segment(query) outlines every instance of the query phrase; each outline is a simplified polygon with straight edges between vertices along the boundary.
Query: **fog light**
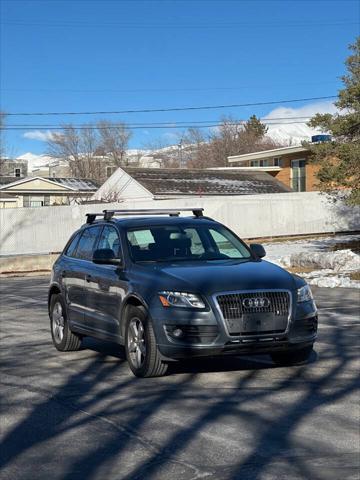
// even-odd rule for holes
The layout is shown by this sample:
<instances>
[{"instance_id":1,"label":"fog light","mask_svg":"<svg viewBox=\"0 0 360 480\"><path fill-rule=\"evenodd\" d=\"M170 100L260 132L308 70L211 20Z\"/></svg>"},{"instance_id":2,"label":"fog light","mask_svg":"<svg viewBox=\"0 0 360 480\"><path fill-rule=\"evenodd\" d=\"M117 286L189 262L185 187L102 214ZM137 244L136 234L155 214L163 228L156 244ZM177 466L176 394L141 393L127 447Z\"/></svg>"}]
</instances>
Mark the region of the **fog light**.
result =
<instances>
[{"instance_id":1,"label":"fog light","mask_svg":"<svg viewBox=\"0 0 360 480\"><path fill-rule=\"evenodd\" d=\"M183 331L179 328L176 328L172 331L172 335L177 338L179 338L183 335Z\"/></svg>"}]
</instances>

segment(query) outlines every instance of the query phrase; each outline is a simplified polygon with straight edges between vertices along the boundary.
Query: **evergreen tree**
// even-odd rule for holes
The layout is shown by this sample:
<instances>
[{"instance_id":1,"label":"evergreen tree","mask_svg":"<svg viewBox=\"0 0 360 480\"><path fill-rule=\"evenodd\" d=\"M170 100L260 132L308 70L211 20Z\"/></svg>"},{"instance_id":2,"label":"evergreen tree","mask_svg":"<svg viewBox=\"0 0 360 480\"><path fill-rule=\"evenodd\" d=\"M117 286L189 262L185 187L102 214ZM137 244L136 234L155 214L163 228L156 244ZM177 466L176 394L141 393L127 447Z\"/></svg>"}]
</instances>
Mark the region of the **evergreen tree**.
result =
<instances>
[{"instance_id":1,"label":"evergreen tree","mask_svg":"<svg viewBox=\"0 0 360 480\"><path fill-rule=\"evenodd\" d=\"M261 123L260 119L255 116L257 115L252 115L247 121L244 126L244 129L246 133L253 136L254 138L259 139L263 138L266 134L268 129L265 125Z\"/></svg>"},{"instance_id":2,"label":"evergreen tree","mask_svg":"<svg viewBox=\"0 0 360 480\"><path fill-rule=\"evenodd\" d=\"M350 194L346 199L347 203L354 205L360 205L360 36L354 44L349 47L352 53L346 60L347 74L341 78L345 87L339 91L338 99L335 104L339 111L334 114L317 114L309 121L309 126L321 128L325 132L331 133L332 141L312 145L307 144L311 151L311 160L320 166L317 176L319 181L320 189L339 198L343 188L350 189Z\"/></svg>"}]
</instances>

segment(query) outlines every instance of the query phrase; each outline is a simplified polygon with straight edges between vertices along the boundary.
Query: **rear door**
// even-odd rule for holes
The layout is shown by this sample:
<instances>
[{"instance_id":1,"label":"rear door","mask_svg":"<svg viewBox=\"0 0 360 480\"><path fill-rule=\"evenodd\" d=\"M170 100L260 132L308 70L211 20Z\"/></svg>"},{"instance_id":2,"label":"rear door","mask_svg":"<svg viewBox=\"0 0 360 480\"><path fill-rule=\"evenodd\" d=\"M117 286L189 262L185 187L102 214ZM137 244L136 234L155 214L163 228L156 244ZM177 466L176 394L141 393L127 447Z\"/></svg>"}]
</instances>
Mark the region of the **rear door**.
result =
<instances>
[{"instance_id":1,"label":"rear door","mask_svg":"<svg viewBox=\"0 0 360 480\"><path fill-rule=\"evenodd\" d=\"M86 323L98 336L103 337L117 341L119 340L120 324L119 314L121 310L121 305L126 292L128 283L125 270L123 266L113 265L101 265L92 263L85 281L86 311ZM122 258L120 239L118 232L115 226L111 225L105 225L103 229L96 247L100 249L112 249L117 258Z\"/></svg>"},{"instance_id":2,"label":"rear door","mask_svg":"<svg viewBox=\"0 0 360 480\"><path fill-rule=\"evenodd\" d=\"M99 225L95 225L86 228L79 233L79 237L76 244L74 238L74 245L70 244L66 252L66 265L61 274L63 278L63 283L65 291L65 296L67 304L69 320L72 325L81 327L86 326L85 317L86 309L85 282L88 271L92 263L92 252L98 240L102 227Z\"/></svg>"},{"instance_id":3,"label":"rear door","mask_svg":"<svg viewBox=\"0 0 360 480\"><path fill-rule=\"evenodd\" d=\"M60 280L62 284L69 322L72 324L82 323L84 318L84 313L81 304L83 300L84 286L84 273L78 270L78 263L75 256L76 254L76 249L83 231L78 232L70 242L63 255L59 264L60 272Z\"/></svg>"}]
</instances>

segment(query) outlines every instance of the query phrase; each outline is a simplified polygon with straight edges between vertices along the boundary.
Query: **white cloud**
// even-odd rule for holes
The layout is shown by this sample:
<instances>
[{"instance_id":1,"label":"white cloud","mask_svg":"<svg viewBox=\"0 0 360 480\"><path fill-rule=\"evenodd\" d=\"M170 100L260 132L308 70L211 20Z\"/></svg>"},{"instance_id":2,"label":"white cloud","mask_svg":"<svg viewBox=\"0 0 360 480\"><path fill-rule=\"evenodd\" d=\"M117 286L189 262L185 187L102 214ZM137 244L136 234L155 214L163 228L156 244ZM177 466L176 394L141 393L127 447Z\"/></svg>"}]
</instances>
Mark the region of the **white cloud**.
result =
<instances>
[{"instance_id":1,"label":"white cloud","mask_svg":"<svg viewBox=\"0 0 360 480\"><path fill-rule=\"evenodd\" d=\"M274 122L268 122L268 135L274 140L284 145L299 145L304 141L309 141L313 135L321 133L327 133L320 130L309 127L307 123L317 112L322 114L329 113L333 114L338 111L333 103L328 101L309 104L298 108L294 108L281 106L270 111L266 116L262 117L263 122L270 119Z\"/></svg>"},{"instance_id":2,"label":"white cloud","mask_svg":"<svg viewBox=\"0 0 360 480\"><path fill-rule=\"evenodd\" d=\"M321 102L310 104L297 108L285 107L281 106L276 108L268 113L263 119L285 118L292 117L311 117L318 113L324 114L326 113L330 113L332 114L338 111L333 102L328 101L326 102ZM287 120L279 120L279 122L287 122Z\"/></svg>"},{"instance_id":3,"label":"white cloud","mask_svg":"<svg viewBox=\"0 0 360 480\"><path fill-rule=\"evenodd\" d=\"M42 130L33 130L31 131L25 132L23 135L24 138L45 142L51 139L54 133L54 132L47 130L46 131Z\"/></svg>"}]
</instances>

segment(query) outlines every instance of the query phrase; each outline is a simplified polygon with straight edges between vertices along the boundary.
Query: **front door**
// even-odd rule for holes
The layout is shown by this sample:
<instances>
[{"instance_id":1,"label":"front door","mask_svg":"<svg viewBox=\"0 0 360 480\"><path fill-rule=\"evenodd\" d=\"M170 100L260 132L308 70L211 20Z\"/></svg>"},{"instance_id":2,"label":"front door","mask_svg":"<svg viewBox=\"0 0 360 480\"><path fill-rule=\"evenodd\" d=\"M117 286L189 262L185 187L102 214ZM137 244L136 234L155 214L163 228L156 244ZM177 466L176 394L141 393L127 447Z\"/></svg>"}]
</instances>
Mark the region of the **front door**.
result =
<instances>
[{"instance_id":1,"label":"front door","mask_svg":"<svg viewBox=\"0 0 360 480\"><path fill-rule=\"evenodd\" d=\"M120 327L120 319L119 314L121 310L121 304L127 290L127 284L126 273L123 266L111 265L103 265L92 263L88 270L85 280L86 314L85 320L87 325L94 333L94 335L107 338L115 341L119 341ZM115 227L111 225L105 225L103 229L98 242L96 248L101 249L112 249L118 259L121 257L121 251L119 235Z\"/></svg>"}]
</instances>

